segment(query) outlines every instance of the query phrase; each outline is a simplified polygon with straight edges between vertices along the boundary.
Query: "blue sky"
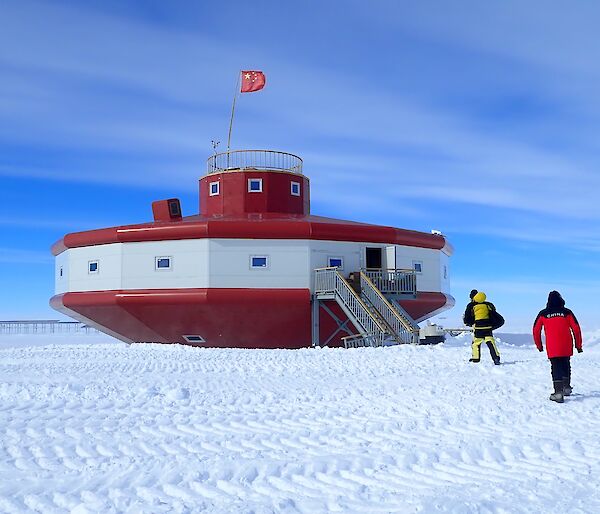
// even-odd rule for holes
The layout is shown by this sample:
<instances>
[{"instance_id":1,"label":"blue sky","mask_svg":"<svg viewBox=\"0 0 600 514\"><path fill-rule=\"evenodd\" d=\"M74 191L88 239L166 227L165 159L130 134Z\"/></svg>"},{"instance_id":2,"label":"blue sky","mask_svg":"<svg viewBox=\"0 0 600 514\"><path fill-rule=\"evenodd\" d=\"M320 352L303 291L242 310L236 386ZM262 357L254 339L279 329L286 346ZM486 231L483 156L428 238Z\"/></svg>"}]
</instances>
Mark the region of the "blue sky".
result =
<instances>
[{"instance_id":1,"label":"blue sky","mask_svg":"<svg viewBox=\"0 0 600 514\"><path fill-rule=\"evenodd\" d=\"M239 98L231 147L279 149L301 155L311 181L312 213L426 231L437 228L447 235L457 250L451 262L452 291L458 306L441 320L448 325L457 324L470 288L483 289L506 317L508 330L527 331L552 288L560 290L586 330L600 329L600 319L596 316L600 266L599 147L600 99L598 92L600 41L596 35L600 6L592 2L503 1L273 2L54 1L0 0L0 319L59 317L47 305L53 293L53 267L49 246L67 232L150 220L152 200L178 196L186 215L198 213L197 180L203 174L213 138L225 142L237 69L262 69L268 77L266 90Z\"/></svg>"}]
</instances>

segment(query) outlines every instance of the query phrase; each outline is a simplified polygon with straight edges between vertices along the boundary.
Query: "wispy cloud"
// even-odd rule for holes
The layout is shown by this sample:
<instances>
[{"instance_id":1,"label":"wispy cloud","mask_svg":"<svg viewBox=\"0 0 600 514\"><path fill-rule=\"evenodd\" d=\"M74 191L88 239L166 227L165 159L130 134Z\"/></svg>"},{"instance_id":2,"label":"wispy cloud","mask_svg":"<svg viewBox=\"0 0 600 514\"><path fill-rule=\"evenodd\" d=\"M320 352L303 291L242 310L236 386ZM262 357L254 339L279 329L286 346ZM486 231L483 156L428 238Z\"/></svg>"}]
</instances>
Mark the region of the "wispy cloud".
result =
<instances>
[{"instance_id":1,"label":"wispy cloud","mask_svg":"<svg viewBox=\"0 0 600 514\"><path fill-rule=\"evenodd\" d=\"M480 226L476 225L448 228L455 234L470 234L491 237L498 237L503 239L538 243L550 243L588 252L600 252L600 233L593 228L594 224L590 222L589 226L575 226L571 223L565 223L560 220L551 219L535 223L525 221L519 224L510 222L503 225L490 224L489 226Z\"/></svg>"},{"instance_id":2,"label":"wispy cloud","mask_svg":"<svg viewBox=\"0 0 600 514\"><path fill-rule=\"evenodd\" d=\"M213 128L225 120L229 99L222 86L231 82L232 63L242 51L240 42L219 40L194 32L165 28L68 7L15 3L4 11L7 28L0 36L0 47L8 49L19 33L30 34L17 49L0 53L0 59L11 67L13 80L6 83L4 116L18 116L23 131L12 129L3 136L83 148L98 148L115 152L162 153L162 162L132 169L125 175L119 165L96 176L67 167L59 171L20 169L20 173L56 180L83 180L134 184L142 174L150 183L166 175L186 181L192 173L201 174L206 151L202 149L215 133ZM318 146L301 145L307 154L307 171L313 168L326 185L335 179L342 195L352 196L351 188L371 180L374 173L385 187L377 191L381 201L391 204L400 199L482 205L548 214L557 208L548 198L560 197L563 218L600 219L600 210L595 203L579 201L583 194L600 187L600 175L589 170L586 155L568 155L506 134L488 133L469 118L428 99L395 91L361 76L349 78L348 73L288 64L270 58L276 85L246 105L251 116L260 111L260 116L239 122L240 141L249 140L248 134L263 133L267 139L286 141L270 124L270 119L294 134L315 134L323 139ZM416 16L410 27L396 17L389 17L404 28L440 38L449 38L473 46L483 36L480 30L470 28L460 35L438 16L426 16L416 7ZM352 139L361 150L336 154L334 149L323 151L329 140ZM24 72L29 78L44 77L46 88L21 87ZM147 93L155 102L142 101L122 93L126 90ZM500 42L488 37L484 51L497 51ZM184 161L183 170L167 163L169 158ZM4 164L0 173L9 174L12 167ZM103 96L106 103L90 108ZM67 105L72 116L60 115ZM512 44L512 58L521 56ZM34 117L42 130L32 129ZM315 86L308 95L304 83ZM564 179L569 176L569 188L565 192ZM218 112L205 109L216 104ZM203 62L202 70L191 64ZM205 70L211 69L208 81Z\"/></svg>"},{"instance_id":3,"label":"wispy cloud","mask_svg":"<svg viewBox=\"0 0 600 514\"><path fill-rule=\"evenodd\" d=\"M0 217L0 226L17 228L40 229L45 229L65 231L74 231L87 230L91 227L98 227L116 224L115 222L106 220L98 221L85 220L78 216L77 219L47 218Z\"/></svg>"},{"instance_id":4,"label":"wispy cloud","mask_svg":"<svg viewBox=\"0 0 600 514\"><path fill-rule=\"evenodd\" d=\"M521 277L514 277L510 280L500 279L494 277L480 278L477 281L478 287L482 290L492 291L496 294L500 293L523 297L523 295L539 297L544 299L550 290L563 290L578 294L590 295L594 294L600 286L600 280L572 280L562 277L557 277L550 279L542 279L532 280L530 276L525 275ZM453 284L458 288L471 289L474 287L472 278L458 276L453 280Z\"/></svg>"},{"instance_id":5,"label":"wispy cloud","mask_svg":"<svg viewBox=\"0 0 600 514\"><path fill-rule=\"evenodd\" d=\"M110 166L104 161L79 165L71 164L60 167L55 166L41 167L14 165L0 165L0 176L24 179L39 179L40 181L65 182L126 186L138 189L150 189L163 191L167 188L172 191L192 192L198 189L197 179L205 173L204 168L196 165L193 161L188 161L178 166L177 162L161 164L151 163L129 167L124 163L115 167L119 172L105 170L105 166Z\"/></svg>"},{"instance_id":6,"label":"wispy cloud","mask_svg":"<svg viewBox=\"0 0 600 514\"><path fill-rule=\"evenodd\" d=\"M440 320L441 325L452 326L462 326L462 314L468 300L468 293L473 287L488 294L488 300L493 302L501 313L505 316L506 324L502 331L530 332L536 315L546 304L548 293L553 290L559 290L567 302L567 306L573 309L583 328L587 330L596 329L598 326L595 314L594 299L600 283L598 280L570 280L563 277L557 277L542 279L533 279L525 274L519 277L503 277L501 271L497 276L483 277L476 277L454 276L453 285L457 302L457 308L442 315L444 319Z\"/></svg>"},{"instance_id":7,"label":"wispy cloud","mask_svg":"<svg viewBox=\"0 0 600 514\"><path fill-rule=\"evenodd\" d=\"M590 36L595 30L595 21L600 12L600 8L595 2L572 6L561 3L536 0L525 3L515 0L489 5L473 0L463 1L464 9L458 9L450 5L443 5L433 14L425 2L409 6L410 16L392 16L390 10L398 12L390 4L384 9L370 11L371 15L378 18L381 23L417 33L489 54L518 59L540 68L574 73L578 75L599 76L600 71L590 64L600 51L600 42Z\"/></svg>"},{"instance_id":8,"label":"wispy cloud","mask_svg":"<svg viewBox=\"0 0 600 514\"><path fill-rule=\"evenodd\" d=\"M34 250L18 249L12 248L0 247L0 262L9 263L32 263L34 264L41 263L45 264L53 262L53 258L50 252L45 252Z\"/></svg>"},{"instance_id":9,"label":"wispy cloud","mask_svg":"<svg viewBox=\"0 0 600 514\"><path fill-rule=\"evenodd\" d=\"M220 81L206 81L206 69L210 70L211 77L232 73L226 64L235 49L228 45L226 39L219 40L183 30L176 30L104 14L84 8L24 0L25 1L3 3L0 59L18 69L35 70L78 77L82 80L107 82L149 92L166 100L196 105L210 102L220 88ZM206 97L197 93L202 90L212 96ZM15 40L24 43L16 45Z\"/></svg>"}]
</instances>

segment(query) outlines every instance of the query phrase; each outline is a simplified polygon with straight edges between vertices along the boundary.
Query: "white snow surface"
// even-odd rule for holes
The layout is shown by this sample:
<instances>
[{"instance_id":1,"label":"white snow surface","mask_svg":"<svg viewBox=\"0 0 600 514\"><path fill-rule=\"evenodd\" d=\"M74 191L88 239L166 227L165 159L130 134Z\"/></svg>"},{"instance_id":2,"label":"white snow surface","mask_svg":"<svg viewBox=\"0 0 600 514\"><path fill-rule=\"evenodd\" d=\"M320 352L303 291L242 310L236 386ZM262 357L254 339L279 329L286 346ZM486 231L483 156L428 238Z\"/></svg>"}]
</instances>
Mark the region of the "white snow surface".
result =
<instances>
[{"instance_id":1,"label":"white snow surface","mask_svg":"<svg viewBox=\"0 0 600 514\"><path fill-rule=\"evenodd\" d=\"M128 345L100 336L58 337L0 336L0 513L177 513L200 512L235 513L391 513L600 513L600 346L597 333L587 337L583 353L572 358L574 394L561 405L548 401L551 385L548 359L530 344L499 343L503 365L494 367L486 349L479 364L471 364L468 337L450 339L442 345L351 349L257 350L203 349L173 345Z\"/></svg>"}]
</instances>

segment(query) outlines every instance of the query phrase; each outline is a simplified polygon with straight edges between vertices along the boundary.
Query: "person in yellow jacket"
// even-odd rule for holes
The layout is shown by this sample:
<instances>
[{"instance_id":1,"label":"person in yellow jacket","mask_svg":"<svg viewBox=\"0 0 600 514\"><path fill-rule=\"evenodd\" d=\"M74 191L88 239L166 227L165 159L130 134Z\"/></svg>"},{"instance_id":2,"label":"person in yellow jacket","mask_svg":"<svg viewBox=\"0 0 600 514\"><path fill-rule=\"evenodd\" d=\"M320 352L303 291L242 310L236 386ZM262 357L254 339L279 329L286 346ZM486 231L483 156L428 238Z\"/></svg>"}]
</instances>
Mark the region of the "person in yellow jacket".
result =
<instances>
[{"instance_id":1,"label":"person in yellow jacket","mask_svg":"<svg viewBox=\"0 0 600 514\"><path fill-rule=\"evenodd\" d=\"M480 363L480 348L482 343L485 342L489 348L490 354L495 365L500 365L500 355L493 334L493 330L500 327L504 322L503 318L497 313L495 306L491 303L486 301L486 296L484 292L479 291L473 298L465 313L464 320L465 324L473 327L474 331L472 346L472 357L469 362Z\"/></svg>"}]
</instances>

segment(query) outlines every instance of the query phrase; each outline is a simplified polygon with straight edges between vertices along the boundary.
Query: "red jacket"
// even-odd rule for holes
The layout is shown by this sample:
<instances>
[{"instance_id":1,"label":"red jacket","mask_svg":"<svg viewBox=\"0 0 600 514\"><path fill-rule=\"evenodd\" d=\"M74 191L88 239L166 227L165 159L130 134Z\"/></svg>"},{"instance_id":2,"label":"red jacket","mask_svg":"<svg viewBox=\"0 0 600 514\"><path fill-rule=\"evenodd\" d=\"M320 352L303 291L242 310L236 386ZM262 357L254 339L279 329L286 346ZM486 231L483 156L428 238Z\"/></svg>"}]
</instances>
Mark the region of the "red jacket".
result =
<instances>
[{"instance_id":1,"label":"red jacket","mask_svg":"<svg viewBox=\"0 0 600 514\"><path fill-rule=\"evenodd\" d=\"M580 326L573 312L566 308L564 306L551 306L544 309L538 314L533 327L533 333L534 341L538 350L543 351L541 333L543 327L546 341L546 350L549 358L560 357L569 357L573 355L573 342L578 350L582 350L582 339Z\"/></svg>"}]
</instances>

